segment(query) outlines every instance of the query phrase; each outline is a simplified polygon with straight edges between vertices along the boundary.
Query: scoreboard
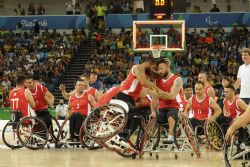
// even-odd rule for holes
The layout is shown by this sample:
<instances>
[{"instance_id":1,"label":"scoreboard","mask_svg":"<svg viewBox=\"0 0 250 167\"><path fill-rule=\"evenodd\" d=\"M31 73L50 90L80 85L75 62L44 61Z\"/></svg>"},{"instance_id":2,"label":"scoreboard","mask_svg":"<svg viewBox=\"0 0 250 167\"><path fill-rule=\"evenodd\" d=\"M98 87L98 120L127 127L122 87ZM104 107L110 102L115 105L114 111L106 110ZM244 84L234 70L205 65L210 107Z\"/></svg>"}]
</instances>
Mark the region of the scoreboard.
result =
<instances>
[{"instance_id":1,"label":"scoreboard","mask_svg":"<svg viewBox=\"0 0 250 167\"><path fill-rule=\"evenodd\" d=\"M153 19L159 19L157 20L168 19L172 19L173 17L173 0L151 0L150 14Z\"/></svg>"}]
</instances>

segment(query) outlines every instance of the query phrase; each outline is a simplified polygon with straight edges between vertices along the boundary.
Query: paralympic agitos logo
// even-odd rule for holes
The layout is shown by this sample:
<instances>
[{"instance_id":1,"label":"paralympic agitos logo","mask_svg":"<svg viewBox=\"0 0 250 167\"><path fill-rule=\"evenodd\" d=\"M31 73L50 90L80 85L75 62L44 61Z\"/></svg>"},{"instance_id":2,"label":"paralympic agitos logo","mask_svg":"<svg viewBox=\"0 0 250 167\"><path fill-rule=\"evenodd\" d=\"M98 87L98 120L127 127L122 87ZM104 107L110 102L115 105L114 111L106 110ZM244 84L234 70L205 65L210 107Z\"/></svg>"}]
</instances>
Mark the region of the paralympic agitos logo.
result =
<instances>
[{"instance_id":1,"label":"paralympic agitos logo","mask_svg":"<svg viewBox=\"0 0 250 167\"><path fill-rule=\"evenodd\" d=\"M208 18L207 16L205 20L207 24L208 23L210 25L215 25L219 23L219 21L218 20L214 20L213 21L212 16L208 16Z\"/></svg>"}]
</instances>

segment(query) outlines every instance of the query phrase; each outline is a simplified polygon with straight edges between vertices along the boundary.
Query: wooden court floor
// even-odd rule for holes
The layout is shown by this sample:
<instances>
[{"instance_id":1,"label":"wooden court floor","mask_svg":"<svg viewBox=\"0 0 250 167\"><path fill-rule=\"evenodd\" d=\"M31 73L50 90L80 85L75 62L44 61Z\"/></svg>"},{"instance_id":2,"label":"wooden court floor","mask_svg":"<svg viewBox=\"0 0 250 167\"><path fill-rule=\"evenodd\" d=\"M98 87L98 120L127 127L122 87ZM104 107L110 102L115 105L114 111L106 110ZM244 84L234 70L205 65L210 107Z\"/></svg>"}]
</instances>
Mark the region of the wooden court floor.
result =
<instances>
[{"instance_id":1,"label":"wooden court floor","mask_svg":"<svg viewBox=\"0 0 250 167\"><path fill-rule=\"evenodd\" d=\"M114 152L103 149L99 150L91 151L84 149L75 149L71 148L65 149L55 149L53 148L34 151L25 149L12 150L5 148L0 148L0 167L223 167L224 165L223 156L222 152L218 152L204 149L201 150L202 157L199 159L195 157L191 157L189 153L180 153L177 160L174 159L174 153L159 153L159 160L156 160L154 154L151 158L147 152L143 158L129 159L124 158L118 155Z\"/></svg>"}]
</instances>

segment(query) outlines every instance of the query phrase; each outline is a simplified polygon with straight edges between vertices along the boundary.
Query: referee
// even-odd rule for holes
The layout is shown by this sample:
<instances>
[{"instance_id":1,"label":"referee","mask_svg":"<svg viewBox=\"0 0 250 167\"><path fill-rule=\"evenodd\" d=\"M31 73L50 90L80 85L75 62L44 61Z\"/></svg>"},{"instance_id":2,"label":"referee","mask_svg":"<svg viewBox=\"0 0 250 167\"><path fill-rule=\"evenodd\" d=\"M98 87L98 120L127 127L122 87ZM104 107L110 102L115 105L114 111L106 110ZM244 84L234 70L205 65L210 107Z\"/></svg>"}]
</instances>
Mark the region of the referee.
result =
<instances>
[{"instance_id":1,"label":"referee","mask_svg":"<svg viewBox=\"0 0 250 167\"><path fill-rule=\"evenodd\" d=\"M234 85L235 89L241 88L240 89L240 93L239 97L247 104L249 104L250 100L250 49L246 48L244 49L243 49L241 54L244 64L240 66L238 71L237 78L237 79Z\"/></svg>"}]
</instances>

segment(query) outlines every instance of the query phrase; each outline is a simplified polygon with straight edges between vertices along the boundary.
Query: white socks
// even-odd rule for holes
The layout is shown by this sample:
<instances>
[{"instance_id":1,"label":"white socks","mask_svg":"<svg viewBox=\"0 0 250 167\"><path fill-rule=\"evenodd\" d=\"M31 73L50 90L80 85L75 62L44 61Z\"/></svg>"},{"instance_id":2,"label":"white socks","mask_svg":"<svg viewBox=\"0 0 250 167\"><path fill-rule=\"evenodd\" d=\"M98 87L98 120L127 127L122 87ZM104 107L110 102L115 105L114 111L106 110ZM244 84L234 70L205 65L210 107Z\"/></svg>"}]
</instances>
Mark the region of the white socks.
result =
<instances>
[{"instance_id":1,"label":"white socks","mask_svg":"<svg viewBox=\"0 0 250 167\"><path fill-rule=\"evenodd\" d=\"M174 137L173 136L168 134L168 138L167 141L174 141Z\"/></svg>"}]
</instances>

